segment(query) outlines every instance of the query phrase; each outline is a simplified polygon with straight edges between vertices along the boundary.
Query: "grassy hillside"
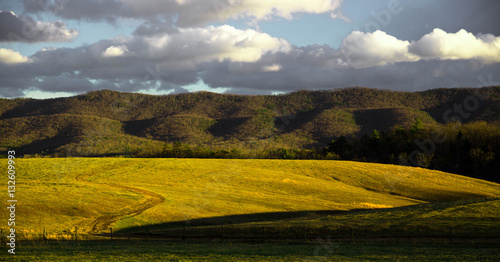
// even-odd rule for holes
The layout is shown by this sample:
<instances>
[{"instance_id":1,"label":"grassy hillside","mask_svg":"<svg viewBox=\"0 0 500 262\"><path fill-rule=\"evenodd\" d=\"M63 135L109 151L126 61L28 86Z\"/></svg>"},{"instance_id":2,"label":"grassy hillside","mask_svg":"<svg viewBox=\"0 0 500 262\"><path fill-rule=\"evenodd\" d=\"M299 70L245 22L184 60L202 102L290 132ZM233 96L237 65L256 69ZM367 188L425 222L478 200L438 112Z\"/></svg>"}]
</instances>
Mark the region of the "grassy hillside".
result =
<instances>
[{"instance_id":1,"label":"grassy hillside","mask_svg":"<svg viewBox=\"0 0 500 262\"><path fill-rule=\"evenodd\" d=\"M226 160L171 159L74 158L53 159L17 159L16 164L17 170L16 189L17 198L22 207L15 212L19 222L18 229L28 235L41 234L45 228L53 238L69 233L78 225L80 232L102 232L113 226L116 230L146 225L170 223L225 216L281 212L289 213L307 211L312 212L391 208L432 202L451 201L500 197L500 186L493 183L441 172L409 167L339 161ZM1 219L6 219L7 212L1 212Z\"/></svg>"},{"instance_id":2,"label":"grassy hillside","mask_svg":"<svg viewBox=\"0 0 500 262\"><path fill-rule=\"evenodd\" d=\"M195 146L232 149L239 148L251 150L255 148L306 148L326 146L332 139L341 136L358 136L371 133L375 129L382 131L390 131L396 126L410 126L418 117L427 127L445 123L443 116L447 109L453 109L455 104L463 104L467 97L475 97L479 94L489 94L485 100L479 100L478 107L466 118L460 119L465 123L479 120L500 124L498 109L500 101L500 87L478 89L441 89L411 93L361 88L352 88L324 91L303 91L277 96L245 96L218 94L205 92L164 96L155 96L104 90L92 92L74 97L42 100L26 99L0 99L0 151L15 147L21 148L29 154L66 155L63 149L83 147L81 134L86 133L92 136L100 136L88 130L102 130L124 138L105 141L106 149L94 151L89 148L82 150L80 156L109 155L126 155L132 151L149 151L148 147L159 142L178 142ZM125 146L118 143L130 143Z\"/></svg>"}]
</instances>

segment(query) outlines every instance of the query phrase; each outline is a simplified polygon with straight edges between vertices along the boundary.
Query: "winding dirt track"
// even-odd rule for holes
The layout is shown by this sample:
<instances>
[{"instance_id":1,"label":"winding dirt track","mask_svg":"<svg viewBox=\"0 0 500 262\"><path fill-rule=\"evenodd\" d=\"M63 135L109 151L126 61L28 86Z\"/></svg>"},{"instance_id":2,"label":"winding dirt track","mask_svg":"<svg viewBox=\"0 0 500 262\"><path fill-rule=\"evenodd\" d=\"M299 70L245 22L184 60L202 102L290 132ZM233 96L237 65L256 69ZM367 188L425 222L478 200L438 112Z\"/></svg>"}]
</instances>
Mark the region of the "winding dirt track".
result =
<instances>
[{"instance_id":1,"label":"winding dirt track","mask_svg":"<svg viewBox=\"0 0 500 262\"><path fill-rule=\"evenodd\" d=\"M77 181L89 184L102 186L104 188L125 190L137 193L145 197L145 200L133 206L128 206L108 214L97 217L91 218L90 221L86 220L80 223L79 226L87 229L88 233L95 234L108 229L111 224L124 219L136 216L153 207L164 202L165 198L162 196L153 192L137 188L126 186L111 184L92 182L88 181L88 178L95 174L83 174L75 177Z\"/></svg>"}]
</instances>

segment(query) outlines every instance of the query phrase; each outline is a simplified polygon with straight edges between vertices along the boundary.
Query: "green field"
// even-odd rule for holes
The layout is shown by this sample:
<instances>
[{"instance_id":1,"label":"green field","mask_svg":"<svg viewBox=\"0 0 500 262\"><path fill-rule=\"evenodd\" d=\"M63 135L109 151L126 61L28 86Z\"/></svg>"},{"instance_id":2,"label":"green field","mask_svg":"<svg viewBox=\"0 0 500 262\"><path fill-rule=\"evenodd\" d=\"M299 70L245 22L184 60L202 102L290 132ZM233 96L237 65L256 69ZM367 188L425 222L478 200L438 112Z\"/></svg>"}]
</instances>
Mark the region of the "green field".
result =
<instances>
[{"instance_id":1,"label":"green field","mask_svg":"<svg viewBox=\"0 0 500 262\"><path fill-rule=\"evenodd\" d=\"M345 260L346 256L362 259L385 259L385 249L400 255L394 257L400 260L412 260L404 251L413 250L420 261L434 258L449 260L460 257L464 260L495 260L498 249L487 245L498 242L500 235L500 186L494 183L446 173L419 168L345 161L152 159L106 158L16 159L16 227L18 234L18 250L27 262L37 256L52 260L121 260L147 252L142 261L162 257L173 260L200 261L205 260L224 261L316 261L314 250L325 240L341 243L337 253L328 254L328 260ZM134 255L118 253L107 248L117 249L113 246L133 246ZM456 245L464 245L474 251L470 257L462 256L463 250ZM111 227L115 237L123 240L109 243ZM455 245L447 246L450 231ZM75 239L77 227L79 243L63 241ZM8 213L1 212L1 220L6 222ZM8 223L3 223L0 228L6 233ZM438 246L448 250L438 254ZM397 241L402 245L389 249ZM182 237L186 238L186 242L178 242ZM189 254L189 249L198 250ZM430 241L438 244L425 244Z\"/></svg>"},{"instance_id":2,"label":"green field","mask_svg":"<svg viewBox=\"0 0 500 262\"><path fill-rule=\"evenodd\" d=\"M21 251L13 257L7 257L4 252L0 253L0 261L3 257L11 261L106 261L119 261L216 261L242 261L249 262L260 261L289 262L298 261L302 262L325 261L479 261L498 261L500 257L500 249L497 244L456 244L452 245L427 243L391 245L386 244L346 243L338 243L325 238L311 243L288 244L284 243L245 243L231 242L227 243L200 241L177 242L159 241L100 241L82 242L78 244L74 242L61 242L45 244L25 244L21 247Z\"/></svg>"},{"instance_id":3,"label":"green field","mask_svg":"<svg viewBox=\"0 0 500 262\"><path fill-rule=\"evenodd\" d=\"M437 202L500 197L500 185L466 177L418 168L342 161L228 160L168 159L87 158L62 158L58 159L18 159L16 163L17 169L16 190L19 208L16 214L20 222L17 228L27 236L41 234L45 228L49 238L56 238L71 234L77 225L81 234L107 232L111 226L116 231L148 225L174 224L180 222L236 215L249 215L243 222L251 222L251 214L279 212L284 215L302 211L310 211L308 215L321 211L374 210ZM2 219L6 219L7 213L2 212ZM498 209L498 203L494 202L494 208Z\"/></svg>"}]
</instances>

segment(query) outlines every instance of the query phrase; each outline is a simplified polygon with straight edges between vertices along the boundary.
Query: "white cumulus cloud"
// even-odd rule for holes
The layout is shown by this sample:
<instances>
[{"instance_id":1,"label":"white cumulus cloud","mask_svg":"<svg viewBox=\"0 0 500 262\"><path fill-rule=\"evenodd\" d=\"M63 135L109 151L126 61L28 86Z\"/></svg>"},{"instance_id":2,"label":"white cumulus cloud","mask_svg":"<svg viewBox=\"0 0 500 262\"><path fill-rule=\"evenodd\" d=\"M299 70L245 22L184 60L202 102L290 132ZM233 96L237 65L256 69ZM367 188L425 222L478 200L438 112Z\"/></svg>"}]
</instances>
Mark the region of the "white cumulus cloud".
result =
<instances>
[{"instance_id":1,"label":"white cumulus cloud","mask_svg":"<svg viewBox=\"0 0 500 262\"><path fill-rule=\"evenodd\" d=\"M495 37L492 35L481 35L475 36L471 33L463 29L455 33L448 33L438 28L436 28L430 33L424 36L419 40L410 45L409 50L423 59L444 59L448 60L471 59L479 60L487 63L496 62L500 62L500 37Z\"/></svg>"},{"instance_id":2,"label":"white cumulus cloud","mask_svg":"<svg viewBox=\"0 0 500 262\"><path fill-rule=\"evenodd\" d=\"M400 40L393 36L391 36L384 32L378 30L372 33L364 33L359 31L355 31L348 35L342 42L341 51L343 55L342 62L346 65L356 68L364 68L376 66L382 66L391 63L410 61L416 61L420 58L408 52L408 48L411 42Z\"/></svg>"},{"instance_id":3,"label":"white cumulus cloud","mask_svg":"<svg viewBox=\"0 0 500 262\"><path fill-rule=\"evenodd\" d=\"M343 41L340 50L341 54L338 58L338 65L360 69L402 62L414 62L422 60L473 60L488 64L500 62L500 38L490 34L476 36L462 29L456 33L448 33L440 29L435 29L430 33L425 35L417 41L404 41L379 30L372 33L366 33L355 31L348 35Z\"/></svg>"},{"instance_id":4,"label":"white cumulus cloud","mask_svg":"<svg viewBox=\"0 0 500 262\"><path fill-rule=\"evenodd\" d=\"M136 39L138 41L144 41L143 45L138 51L145 57L162 61L164 67L173 68L193 68L202 63L217 61L220 62L227 60L233 62L257 62L265 53L288 52L293 47L285 40L273 37L267 34L258 32L252 29L240 30L228 25L218 26L219 27L212 26L201 28L193 28L181 29L176 33L165 35L159 35L142 40Z\"/></svg>"},{"instance_id":5,"label":"white cumulus cloud","mask_svg":"<svg viewBox=\"0 0 500 262\"><path fill-rule=\"evenodd\" d=\"M109 47L103 52L103 56L106 57L117 57L122 56L127 53L129 52L127 46L123 45L119 46L113 46Z\"/></svg>"},{"instance_id":6,"label":"white cumulus cloud","mask_svg":"<svg viewBox=\"0 0 500 262\"><path fill-rule=\"evenodd\" d=\"M29 59L21 54L10 49L8 49L0 48L0 63L9 64L14 64L23 63L29 61Z\"/></svg>"}]
</instances>

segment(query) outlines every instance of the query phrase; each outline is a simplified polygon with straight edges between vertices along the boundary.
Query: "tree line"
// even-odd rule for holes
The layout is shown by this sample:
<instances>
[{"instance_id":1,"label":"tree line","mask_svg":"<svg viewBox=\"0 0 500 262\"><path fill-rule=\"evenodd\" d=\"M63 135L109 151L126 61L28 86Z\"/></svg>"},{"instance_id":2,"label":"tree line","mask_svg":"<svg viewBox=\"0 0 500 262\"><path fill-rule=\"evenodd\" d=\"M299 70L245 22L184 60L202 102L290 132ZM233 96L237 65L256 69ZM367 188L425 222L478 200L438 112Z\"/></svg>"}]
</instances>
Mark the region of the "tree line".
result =
<instances>
[{"instance_id":1,"label":"tree line","mask_svg":"<svg viewBox=\"0 0 500 262\"><path fill-rule=\"evenodd\" d=\"M288 148L253 150L245 149L215 149L203 147L192 147L186 144L178 143L167 143L159 155L153 157L174 158L217 158L240 159L303 159L326 160L346 160L412 166L444 171L492 181L500 182L500 178L497 171L500 167L500 130L497 125L479 121L466 124L461 124L457 122L437 126L425 127L420 119L416 119L415 123L409 127L398 126L389 132L375 130L370 134L359 137L353 136L341 136L334 139L325 147L308 149L296 148Z\"/></svg>"},{"instance_id":2,"label":"tree line","mask_svg":"<svg viewBox=\"0 0 500 262\"><path fill-rule=\"evenodd\" d=\"M491 181L500 182L498 171L500 167L500 130L497 125L481 121L464 124L458 122L450 123L442 126L424 127L421 121L417 119L414 125L408 128L398 127L391 132L381 132L374 130L372 134L359 137L340 137L332 141L327 147L327 151L335 153L342 159L401 165L414 166L459 174Z\"/></svg>"}]
</instances>

